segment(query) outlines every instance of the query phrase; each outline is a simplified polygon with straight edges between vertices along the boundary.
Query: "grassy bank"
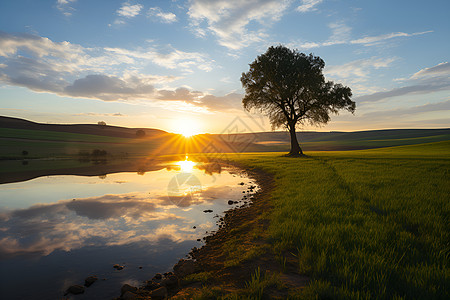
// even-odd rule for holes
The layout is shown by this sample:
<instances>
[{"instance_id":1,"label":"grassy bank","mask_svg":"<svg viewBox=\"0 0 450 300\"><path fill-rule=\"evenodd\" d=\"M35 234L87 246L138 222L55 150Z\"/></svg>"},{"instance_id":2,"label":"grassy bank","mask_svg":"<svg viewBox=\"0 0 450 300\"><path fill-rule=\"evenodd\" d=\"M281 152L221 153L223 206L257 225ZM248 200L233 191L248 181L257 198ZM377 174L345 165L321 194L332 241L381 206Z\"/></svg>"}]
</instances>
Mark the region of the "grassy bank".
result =
<instances>
[{"instance_id":1,"label":"grassy bank","mask_svg":"<svg viewBox=\"0 0 450 300\"><path fill-rule=\"evenodd\" d=\"M274 175L274 187L269 195L271 210L259 218L269 220L270 226L262 232L260 227L250 225L251 231L246 233L246 238L259 242L243 247L243 238L238 234L248 223L236 229L236 240L224 244L223 252L228 253L224 266L231 266L241 263L235 261L239 254L252 253L243 259L254 259L263 252L276 258L284 270L294 270L309 277L309 284L301 290L290 291L289 298L350 299L449 299L450 273L449 265L450 251L449 219L450 205L449 199L450 191L450 141L427 144L370 150L339 152L310 152L308 158L299 159L283 157L278 153L258 153L227 156L231 159L250 168L258 168ZM242 291L241 296L260 298L264 296L264 288L271 284L272 278L266 280L256 276L246 285L258 287L252 295Z\"/></svg>"}]
</instances>

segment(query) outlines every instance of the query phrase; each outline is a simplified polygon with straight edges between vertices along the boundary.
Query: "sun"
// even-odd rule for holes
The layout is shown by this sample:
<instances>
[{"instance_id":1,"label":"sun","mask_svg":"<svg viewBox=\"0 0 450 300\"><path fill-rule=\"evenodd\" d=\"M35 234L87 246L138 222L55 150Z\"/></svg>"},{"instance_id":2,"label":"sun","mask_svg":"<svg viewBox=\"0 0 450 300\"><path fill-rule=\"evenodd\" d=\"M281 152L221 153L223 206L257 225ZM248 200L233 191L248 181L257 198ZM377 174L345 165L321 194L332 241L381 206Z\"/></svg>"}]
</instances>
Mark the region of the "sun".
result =
<instances>
[{"instance_id":1,"label":"sun","mask_svg":"<svg viewBox=\"0 0 450 300\"><path fill-rule=\"evenodd\" d=\"M188 138L196 134L196 133L192 128L188 128L188 127L186 128L181 128L180 133L186 138Z\"/></svg>"},{"instance_id":2,"label":"sun","mask_svg":"<svg viewBox=\"0 0 450 300\"><path fill-rule=\"evenodd\" d=\"M174 131L182 135L186 138L196 135L200 133L200 124L197 120L184 118L182 119L177 119L175 123L175 127Z\"/></svg>"}]
</instances>

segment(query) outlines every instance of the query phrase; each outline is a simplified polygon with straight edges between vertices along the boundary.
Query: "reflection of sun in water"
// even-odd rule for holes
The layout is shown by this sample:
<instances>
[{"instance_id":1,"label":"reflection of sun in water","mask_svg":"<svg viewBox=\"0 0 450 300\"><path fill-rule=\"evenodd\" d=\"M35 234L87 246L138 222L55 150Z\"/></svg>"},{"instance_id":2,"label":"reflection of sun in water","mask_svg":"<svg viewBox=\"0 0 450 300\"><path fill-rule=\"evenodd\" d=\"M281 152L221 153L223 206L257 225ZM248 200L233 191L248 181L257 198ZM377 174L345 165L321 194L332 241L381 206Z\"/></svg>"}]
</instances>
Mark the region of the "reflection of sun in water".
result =
<instances>
[{"instance_id":1,"label":"reflection of sun in water","mask_svg":"<svg viewBox=\"0 0 450 300\"><path fill-rule=\"evenodd\" d=\"M193 169L196 164L195 162L191 161L188 160L188 156L187 155L185 159L186 160L177 162L177 165L179 165L182 172L185 173L192 173Z\"/></svg>"}]
</instances>

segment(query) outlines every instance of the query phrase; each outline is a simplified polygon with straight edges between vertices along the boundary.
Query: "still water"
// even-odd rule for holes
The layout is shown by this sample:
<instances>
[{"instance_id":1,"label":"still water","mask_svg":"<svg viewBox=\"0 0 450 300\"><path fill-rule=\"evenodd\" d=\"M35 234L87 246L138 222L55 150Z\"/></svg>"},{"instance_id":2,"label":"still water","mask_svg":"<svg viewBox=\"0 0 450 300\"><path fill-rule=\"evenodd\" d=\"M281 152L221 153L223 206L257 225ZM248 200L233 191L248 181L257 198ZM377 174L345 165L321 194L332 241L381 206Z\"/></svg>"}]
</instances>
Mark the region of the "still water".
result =
<instances>
[{"instance_id":1,"label":"still water","mask_svg":"<svg viewBox=\"0 0 450 300\"><path fill-rule=\"evenodd\" d=\"M248 188L255 183L230 167L190 161L186 159L176 162L165 162L132 172L131 164L125 162L126 168L117 167L115 171L126 169L128 172L103 173L97 176L64 175L64 171L46 173L62 175L48 175L42 170L8 174L2 173L3 178L20 178L0 185L0 299L100 299L110 299L120 295L120 288L125 282L137 286L157 273L167 272L181 258L185 257L192 247L200 247L205 233L217 230L219 216L225 211L243 203L229 205L229 200L238 201L250 193ZM64 297L65 290L71 285L84 283L84 278L95 274L99 279L81 295ZM92 173L106 166L85 166L82 173ZM35 174L35 178L20 182L22 174ZM113 269L114 264L124 265L124 270ZM33 160L23 167L33 169ZM77 173L75 167L66 174Z\"/></svg>"}]
</instances>

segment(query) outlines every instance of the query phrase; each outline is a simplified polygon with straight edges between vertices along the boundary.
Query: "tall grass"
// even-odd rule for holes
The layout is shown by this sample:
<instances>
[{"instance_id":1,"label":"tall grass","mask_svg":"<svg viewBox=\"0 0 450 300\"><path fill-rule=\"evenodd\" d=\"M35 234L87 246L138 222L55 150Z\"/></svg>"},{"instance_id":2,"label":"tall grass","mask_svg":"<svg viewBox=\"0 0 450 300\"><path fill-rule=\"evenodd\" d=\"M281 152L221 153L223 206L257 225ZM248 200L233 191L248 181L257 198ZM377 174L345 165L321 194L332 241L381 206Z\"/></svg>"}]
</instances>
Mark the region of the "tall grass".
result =
<instances>
[{"instance_id":1,"label":"tall grass","mask_svg":"<svg viewBox=\"0 0 450 300\"><path fill-rule=\"evenodd\" d=\"M450 275L449 263L450 253L449 217L450 207L450 141L437 143L362 151L306 153L311 157L303 159L284 158L278 154L245 154L231 158L244 164L261 168L275 175L275 188L271 195L274 208L269 217L271 221L269 232L270 240L276 256L288 251L296 253L298 271L311 277L311 284L301 293L292 297L320 297L367 299L403 298L408 299L449 299Z\"/></svg>"}]
</instances>

